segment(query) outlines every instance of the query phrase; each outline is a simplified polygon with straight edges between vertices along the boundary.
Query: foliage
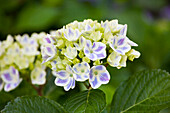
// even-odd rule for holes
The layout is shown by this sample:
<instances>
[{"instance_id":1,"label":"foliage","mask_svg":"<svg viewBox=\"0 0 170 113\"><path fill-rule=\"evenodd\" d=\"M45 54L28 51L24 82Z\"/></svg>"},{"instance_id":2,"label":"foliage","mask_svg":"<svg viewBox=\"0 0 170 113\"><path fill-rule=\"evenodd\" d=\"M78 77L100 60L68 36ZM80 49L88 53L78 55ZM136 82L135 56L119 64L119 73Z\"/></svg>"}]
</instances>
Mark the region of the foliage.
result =
<instances>
[{"instance_id":1,"label":"foliage","mask_svg":"<svg viewBox=\"0 0 170 113\"><path fill-rule=\"evenodd\" d=\"M25 96L23 97L19 97L9 103L8 104L2 111L3 112L7 113L14 112L21 113L25 112L29 113L33 112L50 113L66 113L66 112L63 108L62 106L61 106L56 102L52 100L47 99L47 98L35 96Z\"/></svg>"},{"instance_id":2,"label":"foliage","mask_svg":"<svg viewBox=\"0 0 170 113\"><path fill-rule=\"evenodd\" d=\"M132 76L127 80L121 83L121 84L117 89L113 97L112 103L110 108L108 109L111 109L110 113L127 113L131 112L135 113L142 112L152 112L156 113L165 108L170 107L170 102L169 98L170 90L169 91L170 85L170 74L167 72L162 70L158 70L154 70L146 71L146 70L138 73ZM63 107L56 102L52 100L43 97L35 96L27 96L19 97L12 101L8 103L2 111L2 112L6 113L11 112L33 112L52 113L50 112L63 113L67 112L70 113L94 113L107 112L106 105L106 98L104 92L100 90L89 89L89 90L84 91L74 94L70 95L63 105L65 107ZM8 96L12 99L14 97Z\"/></svg>"},{"instance_id":3,"label":"foliage","mask_svg":"<svg viewBox=\"0 0 170 113\"><path fill-rule=\"evenodd\" d=\"M169 96L170 92L170 75L168 72L160 70L154 70L150 71L144 71L130 77L129 79L122 83L116 91L114 95L113 100L111 106L111 113L122 113L131 112L135 113L142 112L159 112L161 109L166 108L170 106L170 100Z\"/></svg>"}]
</instances>

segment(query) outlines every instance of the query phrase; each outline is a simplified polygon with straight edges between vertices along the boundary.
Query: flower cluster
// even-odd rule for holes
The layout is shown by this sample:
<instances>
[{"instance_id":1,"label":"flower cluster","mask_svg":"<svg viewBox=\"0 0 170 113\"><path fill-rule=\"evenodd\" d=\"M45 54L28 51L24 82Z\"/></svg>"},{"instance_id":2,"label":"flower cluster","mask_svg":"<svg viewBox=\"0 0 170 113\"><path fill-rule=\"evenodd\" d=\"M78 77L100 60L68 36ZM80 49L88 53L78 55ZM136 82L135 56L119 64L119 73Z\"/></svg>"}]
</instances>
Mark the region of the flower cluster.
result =
<instances>
[{"instance_id":1,"label":"flower cluster","mask_svg":"<svg viewBox=\"0 0 170 113\"><path fill-rule=\"evenodd\" d=\"M46 67L41 64L41 57L39 49L43 42L42 39L47 35L44 33L37 34L35 33L30 37L26 34L22 36L18 35L14 37L13 37L10 35L8 35L6 40L0 42L0 90L2 90L4 86L4 90L8 92L14 89L19 85L22 80L20 77L21 76L25 74L30 74L30 79L31 77L32 84L36 84L40 85L45 83L46 79L45 78L46 75L45 68Z\"/></svg>"},{"instance_id":2,"label":"flower cluster","mask_svg":"<svg viewBox=\"0 0 170 113\"><path fill-rule=\"evenodd\" d=\"M44 64L48 65L53 70L53 74L56 76L55 83L58 86L62 86L67 91L75 87L75 81L79 81L83 82L88 80L91 87L95 89L101 86L101 84L107 84L110 79L110 75L105 66L105 64L109 64L110 66L115 67L119 69L122 67L126 67L126 63L127 59L133 61L134 58L138 58L140 55L140 53L130 47L135 46L139 46L133 42L126 36L127 30L127 25L123 25L119 24L117 20L107 21L100 23L89 19L82 22L75 21L65 26L61 29L54 31L47 35L43 38L44 42L41 48L42 59Z\"/></svg>"}]
</instances>

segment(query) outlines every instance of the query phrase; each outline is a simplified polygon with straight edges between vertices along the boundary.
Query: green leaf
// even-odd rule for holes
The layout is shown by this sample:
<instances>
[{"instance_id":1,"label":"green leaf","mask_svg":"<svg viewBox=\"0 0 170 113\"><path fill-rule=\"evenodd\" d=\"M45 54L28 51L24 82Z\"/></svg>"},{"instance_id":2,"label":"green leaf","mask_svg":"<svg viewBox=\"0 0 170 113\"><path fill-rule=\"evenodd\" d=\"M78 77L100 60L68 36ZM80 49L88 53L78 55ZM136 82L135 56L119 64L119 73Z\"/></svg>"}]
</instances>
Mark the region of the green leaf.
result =
<instances>
[{"instance_id":1,"label":"green leaf","mask_svg":"<svg viewBox=\"0 0 170 113\"><path fill-rule=\"evenodd\" d=\"M82 92L81 92L71 96L71 97L67 99L64 105L65 109L70 113L99 113L103 111L106 105L106 100L104 92L103 92L100 90L87 90Z\"/></svg>"},{"instance_id":2,"label":"green leaf","mask_svg":"<svg viewBox=\"0 0 170 113\"><path fill-rule=\"evenodd\" d=\"M6 92L2 91L0 93L0 110L2 110L7 103L8 102L13 99L14 99L13 95L10 94Z\"/></svg>"},{"instance_id":3,"label":"green leaf","mask_svg":"<svg viewBox=\"0 0 170 113\"><path fill-rule=\"evenodd\" d=\"M135 75L130 77L127 81L123 82L116 91L113 97L112 103L111 106L111 113L140 113L138 112L145 113L143 112L152 113L156 113L160 111L162 109L166 108L170 106L170 75L168 72L160 70L153 70L149 71L143 71Z\"/></svg>"},{"instance_id":4,"label":"green leaf","mask_svg":"<svg viewBox=\"0 0 170 113\"><path fill-rule=\"evenodd\" d=\"M24 97L19 97L15 99L15 100L8 103L2 111L4 113L66 113L66 112L63 107L56 102L52 100L42 97L36 96L22 96Z\"/></svg>"}]
</instances>

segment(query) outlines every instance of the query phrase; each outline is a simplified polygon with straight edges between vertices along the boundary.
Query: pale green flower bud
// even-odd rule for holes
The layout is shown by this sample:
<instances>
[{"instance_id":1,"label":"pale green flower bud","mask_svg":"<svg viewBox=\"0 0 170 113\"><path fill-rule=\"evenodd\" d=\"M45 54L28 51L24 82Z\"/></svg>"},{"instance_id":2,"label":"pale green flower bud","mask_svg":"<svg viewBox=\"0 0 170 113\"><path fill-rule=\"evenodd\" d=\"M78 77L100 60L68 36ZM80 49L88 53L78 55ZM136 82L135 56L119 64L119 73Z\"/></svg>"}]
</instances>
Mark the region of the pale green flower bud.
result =
<instances>
[{"instance_id":1,"label":"pale green flower bud","mask_svg":"<svg viewBox=\"0 0 170 113\"><path fill-rule=\"evenodd\" d=\"M87 57L83 57L82 60L84 62L90 63L90 59Z\"/></svg>"},{"instance_id":2,"label":"pale green flower bud","mask_svg":"<svg viewBox=\"0 0 170 113\"><path fill-rule=\"evenodd\" d=\"M82 58L84 57L84 52L82 51L79 52L79 57Z\"/></svg>"},{"instance_id":3,"label":"pale green flower bud","mask_svg":"<svg viewBox=\"0 0 170 113\"><path fill-rule=\"evenodd\" d=\"M102 63L102 61L101 63L99 59L97 60L92 64L95 65L101 65Z\"/></svg>"},{"instance_id":4,"label":"pale green flower bud","mask_svg":"<svg viewBox=\"0 0 170 113\"><path fill-rule=\"evenodd\" d=\"M139 52L133 49L131 49L127 54L129 60L133 61L135 57L136 58L139 58L140 54Z\"/></svg>"},{"instance_id":5,"label":"pale green flower bud","mask_svg":"<svg viewBox=\"0 0 170 113\"><path fill-rule=\"evenodd\" d=\"M80 60L76 58L72 60L74 61L71 63L75 64L80 63Z\"/></svg>"}]
</instances>

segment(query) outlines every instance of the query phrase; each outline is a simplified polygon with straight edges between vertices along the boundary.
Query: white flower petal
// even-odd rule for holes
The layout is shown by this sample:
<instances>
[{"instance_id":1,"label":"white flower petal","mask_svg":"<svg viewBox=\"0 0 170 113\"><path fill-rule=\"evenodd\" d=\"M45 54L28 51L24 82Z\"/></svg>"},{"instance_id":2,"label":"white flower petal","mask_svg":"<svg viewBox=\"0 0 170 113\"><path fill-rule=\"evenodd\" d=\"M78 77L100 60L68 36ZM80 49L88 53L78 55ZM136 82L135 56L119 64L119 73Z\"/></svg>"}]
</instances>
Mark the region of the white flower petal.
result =
<instances>
[{"instance_id":1,"label":"white flower petal","mask_svg":"<svg viewBox=\"0 0 170 113\"><path fill-rule=\"evenodd\" d=\"M69 73L67 71L63 70L62 70L58 72L55 72L54 70L53 74L54 74L58 77L62 79L65 79L69 77Z\"/></svg>"},{"instance_id":2,"label":"white flower petal","mask_svg":"<svg viewBox=\"0 0 170 113\"><path fill-rule=\"evenodd\" d=\"M89 82L92 88L95 89L99 88L101 85L102 84L98 81L97 77L94 77L94 80L92 81L89 80Z\"/></svg>"},{"instance_id":3,"label":"white flower petal","mask_svg":"<svg viewBox=\"0 0 170 113\"><path fill-rule=\"evenodd\" d=\"M109 56L108 55L107 62L108 62L110 66L115 67L119 66L121 58L121 55L113 51Z\"/></svg>"},{"instance_id":4,"label":"white flower petal","mask_svg":"<svg viewBox=\"0 0 170 113\"><path fill-rule=\"evenodd\" d=\"M66 86L70 81L70 77L66 78L67 79L62 79L58 77L56 77L55 82L56 85L59 86Z\"/></svg>"},{"instance_id":5,"label":"white flower petal","mask_svg":"<svg viewBox=\"0 0 170 113\"><path fill-rule=\"evenodd\" d=\"M14 83L6 83L4 87L4 89L7 93L8 92L14 89L18 86L19 86L19 85L22 80L21 78L18 82Z\"/></svg>"},{"instance_id":6,"label":"white flower petal","mask_svg":"<svg viewBox=\"0 0 170 113\"><path fill-rule=\"evenodd\" d=\"M75 86L73 77L70 77L70 79L67 85L64 86L64 90L66 91L71 90L69 89L73 87L74 89Z\"/></svg>"}]
</instances>

